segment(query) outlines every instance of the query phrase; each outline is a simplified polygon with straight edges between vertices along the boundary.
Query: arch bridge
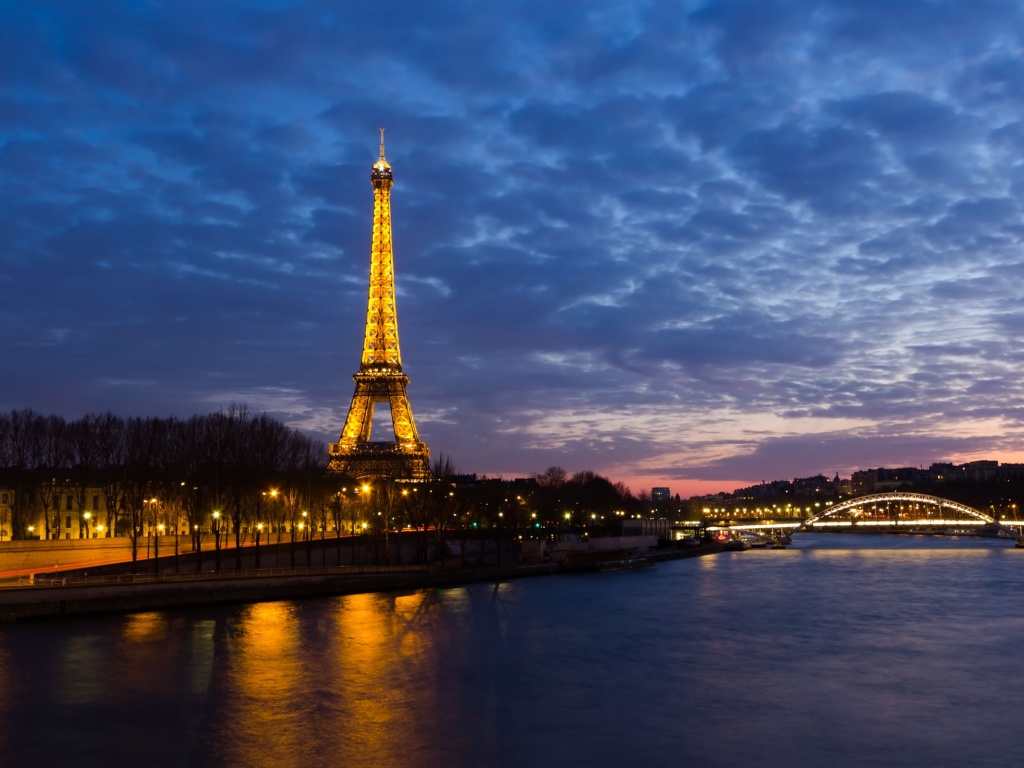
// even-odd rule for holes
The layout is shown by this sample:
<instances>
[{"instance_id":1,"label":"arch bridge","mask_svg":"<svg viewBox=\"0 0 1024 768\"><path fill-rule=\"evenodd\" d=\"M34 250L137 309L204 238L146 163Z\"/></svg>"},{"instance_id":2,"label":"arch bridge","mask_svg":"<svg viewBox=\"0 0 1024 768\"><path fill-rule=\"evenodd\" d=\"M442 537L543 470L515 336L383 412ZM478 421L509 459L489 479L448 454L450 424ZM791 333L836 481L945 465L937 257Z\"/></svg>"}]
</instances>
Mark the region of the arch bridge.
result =
<instances>
[{"instance_id":1,"label":"arch bridge","mask_svg":"<svg viewBox=\"0 0 1024 768\"><path fill-rule=\"evenodd\" d=\"M793 534L803 531L854 528L909 532L913 531L942 529L952 532L975 532L983 528L1016 540L1019 545L1024 545L1024 521L1001 521L990 515L955 501L925 494L895 491L862 496L828 506L822 511L797 523L779 523L745 524L726 526L709 526L710 529L728 530L738 534L787 542Z\"/></svg>"}]
</instances>

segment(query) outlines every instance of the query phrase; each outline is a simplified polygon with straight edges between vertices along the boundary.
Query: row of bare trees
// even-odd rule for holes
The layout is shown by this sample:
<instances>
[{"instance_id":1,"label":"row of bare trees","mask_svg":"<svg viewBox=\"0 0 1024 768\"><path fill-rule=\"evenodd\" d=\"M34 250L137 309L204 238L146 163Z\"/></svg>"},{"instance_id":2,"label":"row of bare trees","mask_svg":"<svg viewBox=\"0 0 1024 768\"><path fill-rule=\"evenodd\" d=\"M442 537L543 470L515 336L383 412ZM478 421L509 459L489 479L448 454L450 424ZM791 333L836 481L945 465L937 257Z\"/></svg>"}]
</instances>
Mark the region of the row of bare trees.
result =
<instances>
[{"instance_id":1,"label":"row of bare trees","mask_svg":"<svg viewBox=\"0 0 1024 768\"><path fill-rule=\"evenodd\" d=\"M281 497L274 509L326 508L337 480L326 473L326 446L262 413L253 414L244 406L234 406L220 412L183 419L150 417L124 418L109 413L88 415L72 420L22 409L0 414L0 485L9 490L13 539L26 538L29 522L41 516L49 539L60 519L52 515L62 497L72 497L79 520L79 531L86 530L87 494L99 491L104 499L103 510L106 535L126 535L133 541L133 553L145 528L173 514L175 527L180 515L199 548L203 529L216 524L234 533L237 543L248 521L259 519L267 504L268 490Z\"/></svg>"},{"instance_id":2,"label":"row of bare trees","mask_svg":"<svg viewBox=\"0 0 1024 768\"><path fill-rule=\"evenodd\" d=\"M59 535L61 499L72 498L80 533L87 530L88 494L103 495L102 518L95 519L93 532L129 537L135 558L141 536L166 522L175 533L183 523L192 538L191 549L200 550L204 535L233 536L236 549L258 527L295 538L297 528L306 535L378 534L411 529L422 532L423 553L449 535L465 537L490 529L496 532L560 525L593 525L611 521L617 513L635 510L640 502L625 488L589 471L570 476L557 466L515 483L461 476L451 459L441 454L432 465L433 481L408 485L382 479L365 485L328 471L326 446L262 413L251 413L244 405L190 418L122 417L110 413L88 414L73 421L24 409L0 413L0 485L8 494L13 539L29 538L30 521L42 519L46 539Z\"/></svg>"}]
</instances>

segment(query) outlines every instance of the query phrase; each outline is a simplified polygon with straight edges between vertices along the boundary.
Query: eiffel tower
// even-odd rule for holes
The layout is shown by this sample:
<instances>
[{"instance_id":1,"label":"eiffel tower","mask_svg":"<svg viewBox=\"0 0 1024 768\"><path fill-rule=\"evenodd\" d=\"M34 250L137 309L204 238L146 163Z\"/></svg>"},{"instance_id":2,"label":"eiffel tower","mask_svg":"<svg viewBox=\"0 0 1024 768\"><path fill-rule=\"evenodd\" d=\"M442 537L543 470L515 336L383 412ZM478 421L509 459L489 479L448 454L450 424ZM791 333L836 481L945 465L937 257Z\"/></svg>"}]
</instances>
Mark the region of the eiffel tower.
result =
<instances>
[{"instance_id":1,"label":"eiffel tower","mask_svg":"<svg viewBox=\"0 0 1024 768\"><path fill-rule=\"evenodd\" d=\"M402 370L397 324L391 227L390 194L393 183L392 169L384 154L384 129L381 128L380 158L371 170L371 182L374 189L374 207L367 316L361 364L358 372L353 375L356 385L347 418L338 443L329 445L330 468L359 478L382 477L409 480L425 480L430 478L428 446L419 439L406 391L409 380ZM376 403L389 403L395 441L370 442L374 410Z\"/></svg>"}]
</instances>

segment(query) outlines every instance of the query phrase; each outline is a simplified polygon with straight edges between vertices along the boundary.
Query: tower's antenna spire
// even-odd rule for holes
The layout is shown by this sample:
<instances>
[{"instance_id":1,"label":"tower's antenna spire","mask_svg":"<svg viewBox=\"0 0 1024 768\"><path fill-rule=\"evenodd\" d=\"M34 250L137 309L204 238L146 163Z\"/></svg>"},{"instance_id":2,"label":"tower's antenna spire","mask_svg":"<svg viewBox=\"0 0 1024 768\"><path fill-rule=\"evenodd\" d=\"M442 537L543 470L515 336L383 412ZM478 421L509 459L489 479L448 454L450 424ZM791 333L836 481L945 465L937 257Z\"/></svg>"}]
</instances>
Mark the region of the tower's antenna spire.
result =
<instances>
[{"instance_id":1,"label":"tower's antenna spire","mask_svg":"<svg viewBox=\"0 0 1024 768\"><path fill-rule=\"evenodd\" d=\"M385 128L380 126L380 161L385 162L385 157L384 136Z\"/></svg>"}]
</instances>

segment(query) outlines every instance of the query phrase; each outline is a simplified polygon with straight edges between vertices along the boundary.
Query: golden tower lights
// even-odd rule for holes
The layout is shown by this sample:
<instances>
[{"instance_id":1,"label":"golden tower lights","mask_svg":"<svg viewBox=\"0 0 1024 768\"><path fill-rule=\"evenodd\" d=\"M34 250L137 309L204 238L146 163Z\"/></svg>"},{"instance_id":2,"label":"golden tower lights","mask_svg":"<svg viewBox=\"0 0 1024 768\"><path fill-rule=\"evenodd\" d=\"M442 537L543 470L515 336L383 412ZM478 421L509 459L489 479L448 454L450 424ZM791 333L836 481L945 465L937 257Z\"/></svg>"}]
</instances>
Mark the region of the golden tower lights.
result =
<instances>
[{"instance_id":1,"label":"golden tower lights","mask_svg":"<svg viewBox=\"0 0 1024 768\"><path fill-rule=\"evenodd\" d=\"M357 477L389 477L397 479L422 480L429 479L429 447L419 439L406 392L409 379L402 371L397 323L391 226L390 193L393 182L392 170L384 154L384 129L381 128L380 156L371 171L374 200L368 303L361 365L354 377L356 385L346 421L338 443L329 445L330 468ZM386 442L370 442L375 404L389 402L395 440Z\"/></svg>"}]
</instances>

